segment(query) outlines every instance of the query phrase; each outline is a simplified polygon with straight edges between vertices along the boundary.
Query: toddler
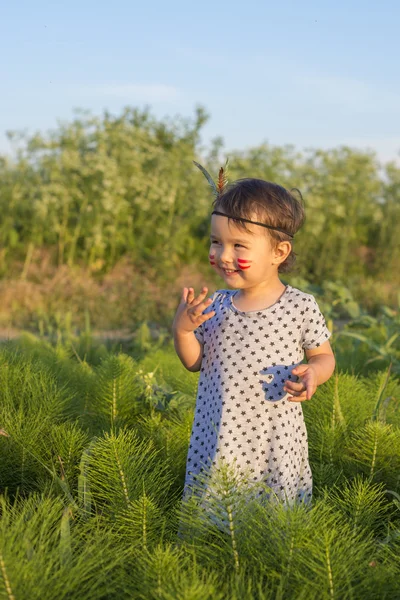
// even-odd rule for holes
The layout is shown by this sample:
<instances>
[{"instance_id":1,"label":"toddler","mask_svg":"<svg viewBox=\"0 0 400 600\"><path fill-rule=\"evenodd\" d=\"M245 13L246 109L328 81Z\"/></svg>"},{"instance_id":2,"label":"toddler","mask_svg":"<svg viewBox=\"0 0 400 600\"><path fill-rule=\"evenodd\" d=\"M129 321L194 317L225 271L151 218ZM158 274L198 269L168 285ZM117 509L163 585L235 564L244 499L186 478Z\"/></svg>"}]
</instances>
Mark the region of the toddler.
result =
<instances>
[{"instance_id":1,"label":"toddler","mask_svg":"<svg viewBox=\"0 0 400 600\"><path fill-rule=\"evenodd\" d=\"M209 262L226 284L208 299L206 286L196 295L193 288L184 288L173 324L175 349L183 365L190 371L200 371L195 411L188 454L183 499L190 494L194 485L222 461L235 466L241 474L249 473L251 481L265 483L269 498L274 497L290 504L300 501L308 503L312 495L312 474L309 466L307 436L301 402L311 399L317 388L331 377L335 367L334 355L328 340L331 336L314 296L282 282L279 275L288 271L295 261L293 238L304 222L303 206L293 194L280 185L259 179L245 178L217 190L212 211ZM304 351L308 363L303 363Z\"/></svg>"}]
</instances>

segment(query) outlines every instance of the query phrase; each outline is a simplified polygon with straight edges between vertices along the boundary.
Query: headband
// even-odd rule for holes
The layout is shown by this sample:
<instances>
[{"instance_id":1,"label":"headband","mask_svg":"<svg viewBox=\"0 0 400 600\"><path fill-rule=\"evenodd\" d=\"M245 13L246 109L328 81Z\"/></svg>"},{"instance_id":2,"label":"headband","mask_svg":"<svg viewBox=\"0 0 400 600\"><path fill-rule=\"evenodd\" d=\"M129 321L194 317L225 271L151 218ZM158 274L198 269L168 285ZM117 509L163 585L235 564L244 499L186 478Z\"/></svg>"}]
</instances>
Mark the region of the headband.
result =
<instances>
[{"instance_id":1,"label":"headband","mask_svg":"<svg viewBox=\"0 0 400 600\"><path fill-rule=\"evenodd\" d=\"M225 216L232 219L246 222L262 226L271 229L277 230L287 235L292 238L295 237L291 234L285 230L281 228L272 226L259 222L255 222L245 218L228 215L224 213L215 210L211 213L218 215Z\"/></svg>"},{"instance_id":2,"label":"headband","mask_svg":"<svg viewBox=\"0 0 400 600\"><path fill-rule=\"evenodd\" d=\"M213 192L215 199L217 199L223 192L228 182L226 176L228 163L228 159L227 159L224 167L220 167L219 172L218 179L216 184L206 169L201 165L195 161L193 162L201 171L206 178ZM223 216L236 220L250 223L262 226L271 229L277 230L287 235L292 238L295 236L281 228L272 226L259 222L255 222L245 218L228 215L224 213L215 210L211 213Z\"/></svg>"}]
</instances>

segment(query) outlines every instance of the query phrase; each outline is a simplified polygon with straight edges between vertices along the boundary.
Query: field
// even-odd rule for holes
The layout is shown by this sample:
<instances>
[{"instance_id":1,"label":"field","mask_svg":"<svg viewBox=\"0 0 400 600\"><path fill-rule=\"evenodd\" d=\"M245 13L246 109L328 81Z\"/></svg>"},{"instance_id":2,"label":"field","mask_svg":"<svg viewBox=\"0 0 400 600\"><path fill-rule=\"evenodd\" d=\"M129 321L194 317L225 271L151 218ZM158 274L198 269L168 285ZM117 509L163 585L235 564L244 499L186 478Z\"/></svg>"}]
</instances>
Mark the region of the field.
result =
<instances>
[{"instance_id":1,"label":"field","mask_svg":"<svg viewBox=\"0 0 400 600\"><path fill-rule=\"evenodd\" d=\"M152 598L157 599L348 598L379 599L400 596L400 399L398 338L386 355L379 342L398 327L398 316L378 320L362 332L351 323L335 334L332 342L337 361L337 371L304 407L309 436L314 492L312 508L273 505L264 508L241 500L240 486L227 473L216 496L209 500L208 511L230 519L230 528L223 532L193 503L182 505L181 498L198 374L187 372L180 364L168 339L149 344L144 335L128 348L96 343L90 334L74 337L66 336L53 343L30 334L2 344L0 358L1 429L0 442L1 535L0 540L0 598ZM180 521L184 533L177 536ZM373 348L381 350L374 358Z\"/></svg>"},{"instance_id":2,"label":"field","mask_svg":"<svg viewBox=\"0 0 400 600\"><path fill-rule=\"evenodd\" d=\"M217 138L204 156L200 133L209 116L200 106L191 120L177 118L158 121L147 111L127 107L120 116L92 117L84 114L55 131L29 137L10 132L16 156L0 156L0 432L0 600L105 599L180 600L357 600L400 599L400 298L399 294L400 170L394 163L379 166L374 155L345 148L298 153L292 146L274 147L268 144L230 153L230 180L251 176L302 189L307 219L304 228L295 235L296 266L282 281L315 296L331 332L337 371L304 406L314 484L312 507L261 506L246 499L245 488L229 471L222 474L217 491L201 509L195 502L182 503L186 460L194 412L198 373L186 372L173 350L171 324L183 286L221 288L221 281L207 264L211 201L207 184L191 161L197 158L215 176L222 161L221 140ZM222 517L230 526L221 529L214 522Z\"/></svg>"}]
</instances>

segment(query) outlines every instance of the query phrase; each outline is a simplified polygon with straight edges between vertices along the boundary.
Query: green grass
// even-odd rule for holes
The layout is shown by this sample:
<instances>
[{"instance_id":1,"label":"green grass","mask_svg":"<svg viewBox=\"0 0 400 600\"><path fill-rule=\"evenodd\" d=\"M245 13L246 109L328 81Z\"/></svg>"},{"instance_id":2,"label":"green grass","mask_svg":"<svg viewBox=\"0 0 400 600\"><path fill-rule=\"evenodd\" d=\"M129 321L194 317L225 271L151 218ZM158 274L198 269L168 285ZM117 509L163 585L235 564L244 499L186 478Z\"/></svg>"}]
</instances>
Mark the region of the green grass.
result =
<instances>
[{"instance_id":1,"label":"green grass","mask_svg":"<svg viewBox=\"0 0 400 600\"><path fill-rule=\"evenodd\" d=\"M400 596L400 385L398 375L387 369L347 369L350 338L334 344L338 370L304 407L315 490L311 507L276 505L262 506L241 497L241 488L233 495L229 472L220 483L219 493L202 506L190 501L184 507L181 502L198 375L184 370L170 344L133 355L109 352L102 346L79 344L48 344L30 335L0 347L0 512L0 599L75 598L212 599L392 599ZM216 526L217 516L229 522L228 530Z\"/></svg>"}]
</instances>

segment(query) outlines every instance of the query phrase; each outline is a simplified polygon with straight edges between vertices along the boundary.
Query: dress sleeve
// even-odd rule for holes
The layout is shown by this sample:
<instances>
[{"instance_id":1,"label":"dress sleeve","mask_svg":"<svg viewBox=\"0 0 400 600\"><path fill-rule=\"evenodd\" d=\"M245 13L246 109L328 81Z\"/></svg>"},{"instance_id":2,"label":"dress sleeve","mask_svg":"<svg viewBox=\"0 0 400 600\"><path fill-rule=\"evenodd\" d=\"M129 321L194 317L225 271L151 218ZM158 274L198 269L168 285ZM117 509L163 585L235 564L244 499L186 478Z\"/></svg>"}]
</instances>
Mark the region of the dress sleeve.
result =
<instances>
[{"instance_id":1,"label":"dress sleeve","mask_svg":"<svg viewBox=\"0 0 400 600\"><path fill-rule=\"evenodd\" d=\"M307 350L317 348L331 337L331 332L327 327L326 322L313 295L309 294L304 306L304 319L302 327L302 335L301 344L302 348Z\"/></svg>"},{"instance_id":2,"label":"dress sleeve","mask_svg":"<svg viewBox=\"0 0 400 600\"><path fill-rule=\"evenodd\" d=\"M197 340L202 344L204 344L204 328L207 323L207 321L202 323L199 327L194 330L194 333ZM211 311L216 309L214 303L216 299L220 293L220 289L213 293L212 299L212 303L203 311L205 315L206 314Z\"/></svg>"}]
</instances>

